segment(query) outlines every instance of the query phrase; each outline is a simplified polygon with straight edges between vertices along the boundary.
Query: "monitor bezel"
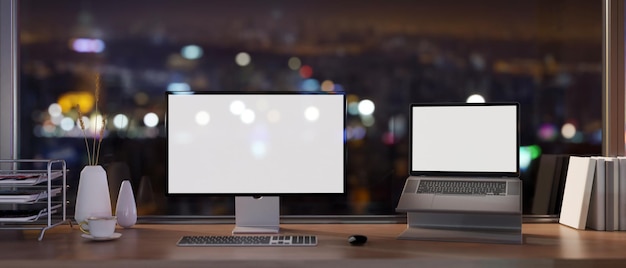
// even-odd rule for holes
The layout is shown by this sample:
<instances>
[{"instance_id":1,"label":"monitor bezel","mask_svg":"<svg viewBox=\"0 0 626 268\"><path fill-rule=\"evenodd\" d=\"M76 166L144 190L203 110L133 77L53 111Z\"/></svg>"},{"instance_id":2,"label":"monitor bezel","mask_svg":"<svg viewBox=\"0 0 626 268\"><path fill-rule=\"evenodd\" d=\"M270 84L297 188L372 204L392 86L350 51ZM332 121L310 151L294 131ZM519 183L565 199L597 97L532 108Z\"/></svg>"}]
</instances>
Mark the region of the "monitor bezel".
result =
<instances>
[{"instance_id":1,"label":"monitor bezel","mask_svg":"<svg viewBox=\"0 0 626 268\"><path fill-rule=\"evenodd\" d=\"M347 159L348 161L346 128L347 116L347 101L346 93L342 91L252 91L165 91L166 98L165 119L164 123L165 129L166 148L165 151L166 155L165 178L165 196L170 197L183 197L188 196L192 197L213 196L235 197L238 196L248 196L260 198L264 196L281 196L285 197L296 196L337 196L339 197L347 195ZM169 97L172 95L341 95L343 99L343 173L342 192L295 192L283 193L279 192L265 193L242 193L238 192L228 193L169 193L170 176L169 171L169 129L168 125L169 115Z\"/></svg>"},{"instance_id":2,"label":"monitor bezel","mask_svg":"<svg viewBox=\"0 0 626 268\"><path fill-rule=\"evenodd\" d=\"M473 103L439 102L435 103L413 103L410 105L409 118L409 149L408 158L409 176L442 176L446 177L457 176L465 176L474 177L479 176L487 178L519 178L520 174L520 155L519 151L520 145L520 104L517 102L495 102ZM412 165L413 161L413 139L412 141L413 133L413 109L416 107L440 107L444 106L453 107L482 106L513 106L516 110L516 131L517 135L516 140L516 171L512 172L489 172L449 171L434 171L414 170Z\"/></svg>"}]
</instances>

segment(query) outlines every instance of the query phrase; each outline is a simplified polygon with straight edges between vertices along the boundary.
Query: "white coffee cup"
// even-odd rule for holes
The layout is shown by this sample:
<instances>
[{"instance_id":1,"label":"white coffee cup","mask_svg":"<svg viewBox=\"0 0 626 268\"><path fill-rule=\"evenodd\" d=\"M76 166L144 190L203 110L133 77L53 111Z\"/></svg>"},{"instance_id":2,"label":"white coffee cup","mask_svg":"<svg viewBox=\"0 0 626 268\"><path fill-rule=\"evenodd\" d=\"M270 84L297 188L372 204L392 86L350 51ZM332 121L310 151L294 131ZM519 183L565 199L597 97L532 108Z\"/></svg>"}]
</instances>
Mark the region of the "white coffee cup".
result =
<instances>
[{"instance_id":1,"label":"white coffee cup","mask_svg":"<svg viewBox=\"0 0 626 268\"><path fill-rule=\"evenodd\" d=\"M92 236L96 238L102 238L111 237L114 233L117 221L117 216L108 216L106 217L90 217L85 220L79 224L80 230L84 233ZM82 227L87 224L88 229Z\"/></svg>"}]
</instances>

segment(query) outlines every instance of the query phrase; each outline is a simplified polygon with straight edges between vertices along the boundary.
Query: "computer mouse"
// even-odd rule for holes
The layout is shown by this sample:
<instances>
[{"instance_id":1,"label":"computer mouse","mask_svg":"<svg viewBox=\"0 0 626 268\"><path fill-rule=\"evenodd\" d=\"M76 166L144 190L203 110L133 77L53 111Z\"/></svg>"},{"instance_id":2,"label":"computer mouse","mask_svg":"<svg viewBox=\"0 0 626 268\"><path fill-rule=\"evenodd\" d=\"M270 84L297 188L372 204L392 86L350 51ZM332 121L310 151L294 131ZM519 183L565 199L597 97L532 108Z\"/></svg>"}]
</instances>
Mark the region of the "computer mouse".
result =
<instances>
[{"instance_id":1,"label":"computer mouse","mask_svg":"<svg viewBox=\"0 0 626 268\"><path fill-rule=\"evenodd\" d=\"M349 235L348 242L352 245L362 245L367 241L367 237L363 235L351 235L350 237Z\"/></svg>"}]
</instances>

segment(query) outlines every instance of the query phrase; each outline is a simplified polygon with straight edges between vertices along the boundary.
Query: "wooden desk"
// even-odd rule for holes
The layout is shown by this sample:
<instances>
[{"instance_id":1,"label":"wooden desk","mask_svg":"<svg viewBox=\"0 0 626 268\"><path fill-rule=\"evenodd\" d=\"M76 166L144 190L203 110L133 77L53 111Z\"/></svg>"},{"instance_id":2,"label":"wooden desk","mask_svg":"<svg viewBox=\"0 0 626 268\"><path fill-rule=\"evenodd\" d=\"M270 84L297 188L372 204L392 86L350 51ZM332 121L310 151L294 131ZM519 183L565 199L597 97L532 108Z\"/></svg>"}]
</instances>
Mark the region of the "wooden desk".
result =
<instances>
[{"instance_id":1,"label":"wooden desk","mask_svg":"<svg viewBox=\"0 0 626 268\"><path fill-rule=\"evenodd\" d=\"M37 241L38 231L13 231L1 230L0 235L0 267L153 267L289 267L293 266L304 267L394 267L398 266L413 267L450 267L517 266L540 267L569 266L574 263L574 267L590 266L603 267L610 265L626 266L626 232L579 231L557 224L536 223L523 225L524 245L513 245L396 240L396 236L407 227L403 224L287 224L281 225L284 234L307 234L318 235L318 247L179 247L175 244L182 235L229 235L233 225L227 224L140 224L131 229L117 229L124 235L118 240L102 242L89 241L81 237L78 228L67 225L59 226L47 231L42 241ZM352 246L347 243L347 236L358 233L368 235L368 242L362 246Z\"/></svg>"}]
</instances>

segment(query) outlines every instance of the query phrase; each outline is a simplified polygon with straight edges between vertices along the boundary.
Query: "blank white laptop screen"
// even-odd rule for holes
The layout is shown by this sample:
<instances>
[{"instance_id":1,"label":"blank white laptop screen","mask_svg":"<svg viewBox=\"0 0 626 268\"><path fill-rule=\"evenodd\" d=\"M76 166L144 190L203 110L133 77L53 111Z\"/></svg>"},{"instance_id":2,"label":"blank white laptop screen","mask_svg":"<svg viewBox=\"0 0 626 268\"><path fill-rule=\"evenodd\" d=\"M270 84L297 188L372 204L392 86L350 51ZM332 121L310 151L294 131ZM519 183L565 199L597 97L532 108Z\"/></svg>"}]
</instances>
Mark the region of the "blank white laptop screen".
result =
<instances>
[{"instance_id":1,"label":"blank white laptop screen","mask_svg":"<svg viewBox=\"0 0 626 268\"><path fill-rule=\"evenodd\" d=\"M344 193L345 125L345 94L303 94L247 93L215 94L168 94L167 112L168 166L167 194L247 194Z\"/></svg>"},{"instance_id":2,"label":"blank white laptop screen","mask_svg":"<svg viewBox=\"0 0 626 268\"><path fill-rule=\"evenodd\" d=\"M436 172L447 173L498 173L515 175L519 172L518 155L519 146L518 129L518 104L460 104L418 105L411 105L411 136L411 174Z\"/></svg>"}]
</instances>

